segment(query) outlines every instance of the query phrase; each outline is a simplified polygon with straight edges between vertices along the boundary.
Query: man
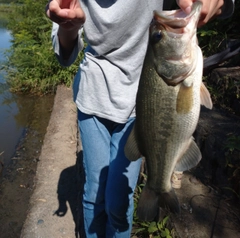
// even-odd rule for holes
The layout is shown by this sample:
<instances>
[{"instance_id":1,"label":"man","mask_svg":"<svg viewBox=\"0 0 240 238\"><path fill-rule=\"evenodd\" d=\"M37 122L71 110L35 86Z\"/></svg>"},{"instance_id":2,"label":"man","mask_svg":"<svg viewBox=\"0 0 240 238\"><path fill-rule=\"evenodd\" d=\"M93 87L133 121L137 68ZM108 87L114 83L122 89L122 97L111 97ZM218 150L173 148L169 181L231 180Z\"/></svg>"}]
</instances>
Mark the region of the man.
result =
<instances>
[{"instance_id":1,"label":"man","mask_svg":"<svg viewBox=\"0 0 240 238\"><path fill-rule=\"evenodd\" d=\"M83 31L87 44L83 61L82 61L73 86L74 92L74 99L78 108L78 118L83 150L83 160L86 178L84 188L83 202L85 233L87 237L127 238L131 236L133 209L133 194L137 181L141 160L132 162L128 161L124 154L124 146L132 128L135 117L135 99L142 66L147 47L148 37L148 30L153 14L153 10L163 10L163 0L55 0L51 0L47 6L46 13L53 22L52 38L55 53L60 63L65 66L71 65L76 58L78 53L83 49L84 45L81 35ZM227 17L233 12L233 0L202 0L203 4L199 25L200 27L217 16ZM191 12L192 0L178 0L177 2L180 8L187 13ZM174 1L166 1L166 6L172 4Z\"/></svg>"}]
</instances>

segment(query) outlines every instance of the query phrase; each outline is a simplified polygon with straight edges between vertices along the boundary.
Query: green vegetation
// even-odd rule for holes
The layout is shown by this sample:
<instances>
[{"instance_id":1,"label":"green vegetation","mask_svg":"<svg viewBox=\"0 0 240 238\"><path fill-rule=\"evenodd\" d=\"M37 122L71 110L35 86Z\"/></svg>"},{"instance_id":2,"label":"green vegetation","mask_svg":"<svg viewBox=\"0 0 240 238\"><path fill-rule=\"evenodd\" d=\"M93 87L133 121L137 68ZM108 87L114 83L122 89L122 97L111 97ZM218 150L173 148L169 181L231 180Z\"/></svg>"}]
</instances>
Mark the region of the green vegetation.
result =
<instances>
[{"instance_id":1,"label":"green vegetation","mask_svg":"<svg viewBox=\"0 0 240 238\"><path fill-rule=\"evenodd\" d=\"M1 4L0 2L0 11L1 15L0 13L0 19L2 19L2 14L7 13L11 11L11 4Z\"/></svg>"},{"instance_id":2,"label":"green vegetation","mask_svg":"<svg viewBox=\"0 0 240 238\"><path fill-rule=\"evenodd\" d=\"M227 142L225 146L225 148L229 150L230 153L232 153L236 150L240 151L240 136L234 135L230 135L227 140Z\"/></svg>"},{"instance_id":3,"label":"green vegetation","mask_svg":"<svg viewBox=\"0 0 240 238\"><path fill-rule=\"evenodd\" d=\"M11 5L12 8L10 14L8 27L12 32L13 37L12 46L10 50L8 65L4 66L8 74L8 81L10 84L12 92L23 92L43 94L55 91L57 85L64 84L70 86L73 78L77 71L82 54L80 54L75 64L67 68L61 67L54 54L50 37L52 25L51 21L46 17L44 12L46 1L44 0L33 1L29 0L24 0L22 5Z\"/></svg>"},{"instance_id":4,"label":"green vegetation","mask_svg":"<svg viewBox=\"0 0 240 238\"><path fill-rule=\"evenodd\" d=\"M0 26L6 27L7 24L9 20L8 21L9 17L9 12L11 12L11 4L7 4L4 2L3 2L0 0Z\"/></svg>"},{"instance_id":5,"label":"green vegetation","mask_svg":"<svg viewBox=\"0 0 240 238\"><path fill-rule=\"evenodd\" d=\"M239 29L240 13L240 0L235 0L235 9L234 13L230 18L224 19L216 19L210 22L204 26L198 29L198 36L199 44L202 50L205 57L212 55L225 49L226 47L227 41L231 39L239 39L240 27Z\"/></svg>"},{"instance_id":6,"label":"green vegetation","mask_svg":"<svg viewBox=\"0 0 240 238\"><path fill-rule=\"evenodd\" d=\"M158 222L154 221L150 222L146 222L139 220L136 213L139 197L141 193L144 186L144 184L139 184L135 190L134 197L134 207L133 226L132 234L134 237L151 238L170 238L174 237L174 230L169 230L169 228L170 224L168 223L169 217L170 216L165 216L163 219ZM146 181L146 175L142 174L145 178Z\"/></svg>"},{"instance_id":7,"label":"green vegetation","mask_svg":"<svg viewBox=\"0 0 240 238\"><path fill-rule=\"evenodd\" d=\"M223 190L227 190L232 192L239 200L240 198L240 185L239 187L240 181L240 161L239 157L240 151L240 136L235 134L229 134L228 137L224 147L226 150L226 154L225 152L226 157L226 161L225 168L228 173L228 179L231 185L231 187L222 187Z\"/></svg>"},{"instance_id":8,"label":"green vegetation","mask_svg":"<svg viewBox=\"0 0 240 238\"><path fill-rule=\"evenodd\" d=\"M134 192L134 207L133 222L132 237L151 238L171 238L176 237L175 232L175 230L171 228L171 225L169 221L169 213L167 210L164 215L160 215L164 218L163 219L157 222L156 221L148 222L140 221L137 215L137 207L140 195L144 186L145 186L147 179L147 175L143 170L140 174L140 180L143 181L139 183Z\"/></svg>"},{"instance_id":9,"label":"green vegetation","mask_svg":"<svg viewBox=\"0 0 240 238\"><path fill-rule=\"evenodd\" d=\"M0 0L0 4L5 4L18 3L19 4L23 2L22 0Z\"/></svg>"},{"instance_id":10,"label":"green vegetation","mask_svg":"<svg viewBox=\"0 0 240 238\"><path fill-rule=\"evenodd\" d=\"M0 7L0 27L4 27L5 28L7 26L8 22L8 17L9 19L8 12L7 11L3 11L2 13L1 9L1 5Z\"/></svg>"},{"instance_id":11,"label":"green vegetation","mask_svg":"<svg viewBox=\"0 0 240 238\"><path fill-rule=\"evenodd\" d=\"M198 30L198 36L199 44L203 52L204 57L207 57L222 51L226 49L235 40L240 40L240 30L239 26L240 16L240 0L235 0L235 9L234 13L230 18L224 19L216 19L210 22L203 27ZM220 107L233 112L234 114L234 102L239 100L240 96L239 92L240 86L237 74L233 77L233 71L229 70L225 70L225 74L220 73L220 71L210 71L205 75L204 80L207 84L209 90L214 104ZM239 54L221 64L221 66L227 68L236 67L240 65L240 58Z\"/></svg>"},{"instance_id":12,"label":"green vegetation","mask_svg":"<svg viewBox=\"0 0 240 238\"><path fill-rule=\"evenodd\" d=\"M13 36L12 45L10 50L9 62L4 66L8 74L8 80L11 86L12 91L26 93L42 94L54 92L57 85L62 84L70 86L78 68L81 59L84 54L80 54L74 65L66 68L60 66L54 54L50 37L52 24L50 20L46 17L44 11L47 0L40 0L36 1L30 0L25 0L19 1L15 0L0 0L0 17L6 21L8 17L8 27L11 31ZM239 39L240 33L239 23L240 19L240 0L236 0L236 7L234 15L231 18L223 20L214 20L198 30L198 34L199 44L203 51L205 57L212 55L226 48L226 42L230 39ZM140 235L140 237L167 237L169 238L173 236L173 231L169 229L168 216L158 223L154 222L142 222L137 219L136 212L134 214L134 235ZM228 155L239 149L240 136L230 137L226 146L228 150ZM240 164L233 165L233 161L229 159L226 166L231 168L232 175L231 179L235 181L239 181L240 175ZM213 91L216 87L212 86L212 90L213 96L216 100L220 100L223 95L219 90ZM143 185L137 187L134 199L136 208L139 196ZM10 5L1 5L1 3L11 3Z\"/></svg>"},{"instance_id":13,"label":"green vegetation","mask_svg":"<svg viewBox=\"0 0 240 238\"><path fill-rule=\"evenodd\" d=\"M8 80L11 86L12 91L18 92L43 93L53 92L58 84L66 84L67 86L71 85L72 80L77 70L80 61L83 55L81 53L75 64L67 68L63 68L57 61L52 48L50 37L52 23L50 21L45 15L44 9L45 9L46 0L41 0L37 1L27 0L16 1L10 0L0 0L0 3L15 3L10 5L9 22L9 28L12 32L13 38L12 46L10 50L10 56L8 64L5 68L8 73ZM240 20L240 0L236 0L236 7L234 15L231 18L223 20L214 20L198 30L199 42L205 57L225 49L227 40L239 37L239 29L238 25ZM9 6L4 8L0 6L1 16L3 11L9 11Z\"/></svg>"}]
</instances>

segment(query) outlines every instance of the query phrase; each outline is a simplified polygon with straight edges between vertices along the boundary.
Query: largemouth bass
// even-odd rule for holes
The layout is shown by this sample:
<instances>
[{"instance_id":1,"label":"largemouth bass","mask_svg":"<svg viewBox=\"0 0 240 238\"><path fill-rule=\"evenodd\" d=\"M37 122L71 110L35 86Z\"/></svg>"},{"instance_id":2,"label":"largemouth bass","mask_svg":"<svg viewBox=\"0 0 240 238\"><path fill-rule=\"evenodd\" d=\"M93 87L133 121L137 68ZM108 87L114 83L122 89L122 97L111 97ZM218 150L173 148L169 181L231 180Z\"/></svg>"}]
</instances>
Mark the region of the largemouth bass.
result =
<instances>
[{"instance_id":1,"label":"largemouth bass","mask_svg":"<svg viewBox=\"0 0 240 238\"><path fill-rule=\"evenodd\" d=\"M150 28L149 44L143 67L136 99L136 120L132 131L130 134L125 147L125 153L128 159L132 160L136 160L142 156L146 158L147 172L147 181L140 196L137 211L139 219L147 221L154 220L158 213L159 206L168 207L172 212L176 213L180 212L179 202L171 185L171 176L174 171L185 171L197 165L201 158L201 153L192 136L196 128L198 122L200 110L200 104L204 105L208 108L212 108L212 102L208 91L202 82L203 60L201 49L199 47L197 41L196 31L202 4L201 2L194 2L191 13L187 15L181 10L170 11L154 12L154 18Z\"/></svg>"}]
</instances>

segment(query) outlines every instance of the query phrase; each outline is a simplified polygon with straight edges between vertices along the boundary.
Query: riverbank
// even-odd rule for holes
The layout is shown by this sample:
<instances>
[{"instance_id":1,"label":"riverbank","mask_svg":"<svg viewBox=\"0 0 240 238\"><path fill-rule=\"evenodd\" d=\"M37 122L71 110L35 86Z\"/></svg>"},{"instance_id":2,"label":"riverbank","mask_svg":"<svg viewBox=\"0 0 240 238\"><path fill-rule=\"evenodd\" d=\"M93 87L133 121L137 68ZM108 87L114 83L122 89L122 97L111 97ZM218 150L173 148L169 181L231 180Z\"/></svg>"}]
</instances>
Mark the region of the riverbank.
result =
<instances>
[{"instance_id":1,"label":"riverbank","mask_svg":"<svg viewBox=\"0 0 240 238\"><path fill-rule=\"evenodd\" d=\"M55 97L53 109L43 144L39 159L35 181L35 189L30 201L28 213L21 235L22 238L45 237L43 238L54 237L58 238L63 237L78 237L79 211L78 209L79 205L77 179L77 166L76 166L78 146L77 139L77 128L76 107L72 100L72 90L63 86L59 86Z\"/></svg>"},{"instance_id":2,"label":"riverbank","mask_svg":"<svg viewBox=\"0 0 240 238\"><path fill-rule=\"evenodd\" d=\"M39 159L36 177L34 181L35 189L30 201L27 218L21 233L21 238L35 238L39 237L48 238L72 238L85 237L81 235L82 222L81 199L82 178L81 177L81 149L78 144L76 109L75 105L72 101L72 90L63 86L59 86L55 97L53 109L47 130ZM240 230L239 225L240 219L238 207L238 203L232 204L226 196L224 196L211 186L205 185L195 177L194 173L185 173L181 190L176 190L182 209L181 217L171 216L172 227L174 228L176 237L193 237L197 238L208 237L216 237L221 238L225 237L238 238ZM222 126L222 120L226 120L225 116L220 116L216 110L202 112L208 116L207 124L208 128L216 128L216 118ZM239 121L237 118L235 127L235 131ZM202 126L203 119L200 119L200 126ZM211 139L214 135L215 134L211 134Z\"/></svg>"},{"instance_id":3,"label":"riverbank","mask_svg":"<svg viewBox=\"0 0 240 238\"><path fill-rule=\"evenodd\" d=\"M0 3L0 12L3 13L10 12L12 8L11 4L4 3Z\"/></svg>"},{"instance_id":4,"label":"riverbank","mask_svg":"<svg viewBox=\"0 0 240 238\"><path fill-rule=\"evenodd\" d=\"M6 99L6 106L9 110L6 115L1 109L1 119L6 118L5 124L1 124L1 134L0 136L1 146L7 145L0 159L3 166L0 172L0 238L15 238L19 237L25 219L29 201L34 189L34 179L43 141L49 121L53 105L54 95L46 95L40 98L36 98L22 95L11 97L8 92ZM16 104L18 109L15 113L11 112ZM15 128L20 128L21 135Z\"/></svg>"}]
</instances>

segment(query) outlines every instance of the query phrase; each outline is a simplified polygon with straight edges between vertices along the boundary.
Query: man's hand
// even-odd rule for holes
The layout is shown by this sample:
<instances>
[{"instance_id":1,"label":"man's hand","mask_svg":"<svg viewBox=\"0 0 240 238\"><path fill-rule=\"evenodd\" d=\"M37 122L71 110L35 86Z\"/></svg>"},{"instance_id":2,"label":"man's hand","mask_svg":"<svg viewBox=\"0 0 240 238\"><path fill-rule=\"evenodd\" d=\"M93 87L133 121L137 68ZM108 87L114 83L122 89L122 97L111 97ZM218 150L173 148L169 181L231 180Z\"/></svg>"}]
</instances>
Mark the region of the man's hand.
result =
<instances>
[{"instance_id":1,"label":"man's hand","mask_svg":"<svg viewBox=\"0 0 240 238\"><path fill-rule=\"evenodd\" d=\"M202 26L208 22L209 20L213 19L218 16L222 13L222 8L224 4L224 0L202 0L200 1L204 4L203 5L201 12L200 19L198 23L198 27ZM187 13L187 14L191 12L191 8L192 4L197 0L177 0L177 3L181 9Z\"/></svg>"},{"instance_id":2,"label":"man's hand","mask_svg":"<svg viewBox=\"0 0 240 238\"><path fill-rule=\"evenodd\" d=\"M49 1L46 7L46 13L49 18L54 22L55 22L60 25L59 26L58 32L58 36L62 51L63 56L64 60L69 58L74 47L75 46L78 35L79 30L85 22L86 18L85 14L82 9L80 5L79 0L49 0Z\"/></svg>"},{"instance_id":3,"label":"man's hand","mask_svg":"<svg viewBox=\"0 0 240 238\"><path fill-rule=\"evenodd\" d=\"M57 23L63 28L68 31L79 29L84 23L86 18L84 13L80 5L79 0L50 0L47 5L46 8L46 13L49 18L53 21Z\"/></svg>"}]
</instances>

